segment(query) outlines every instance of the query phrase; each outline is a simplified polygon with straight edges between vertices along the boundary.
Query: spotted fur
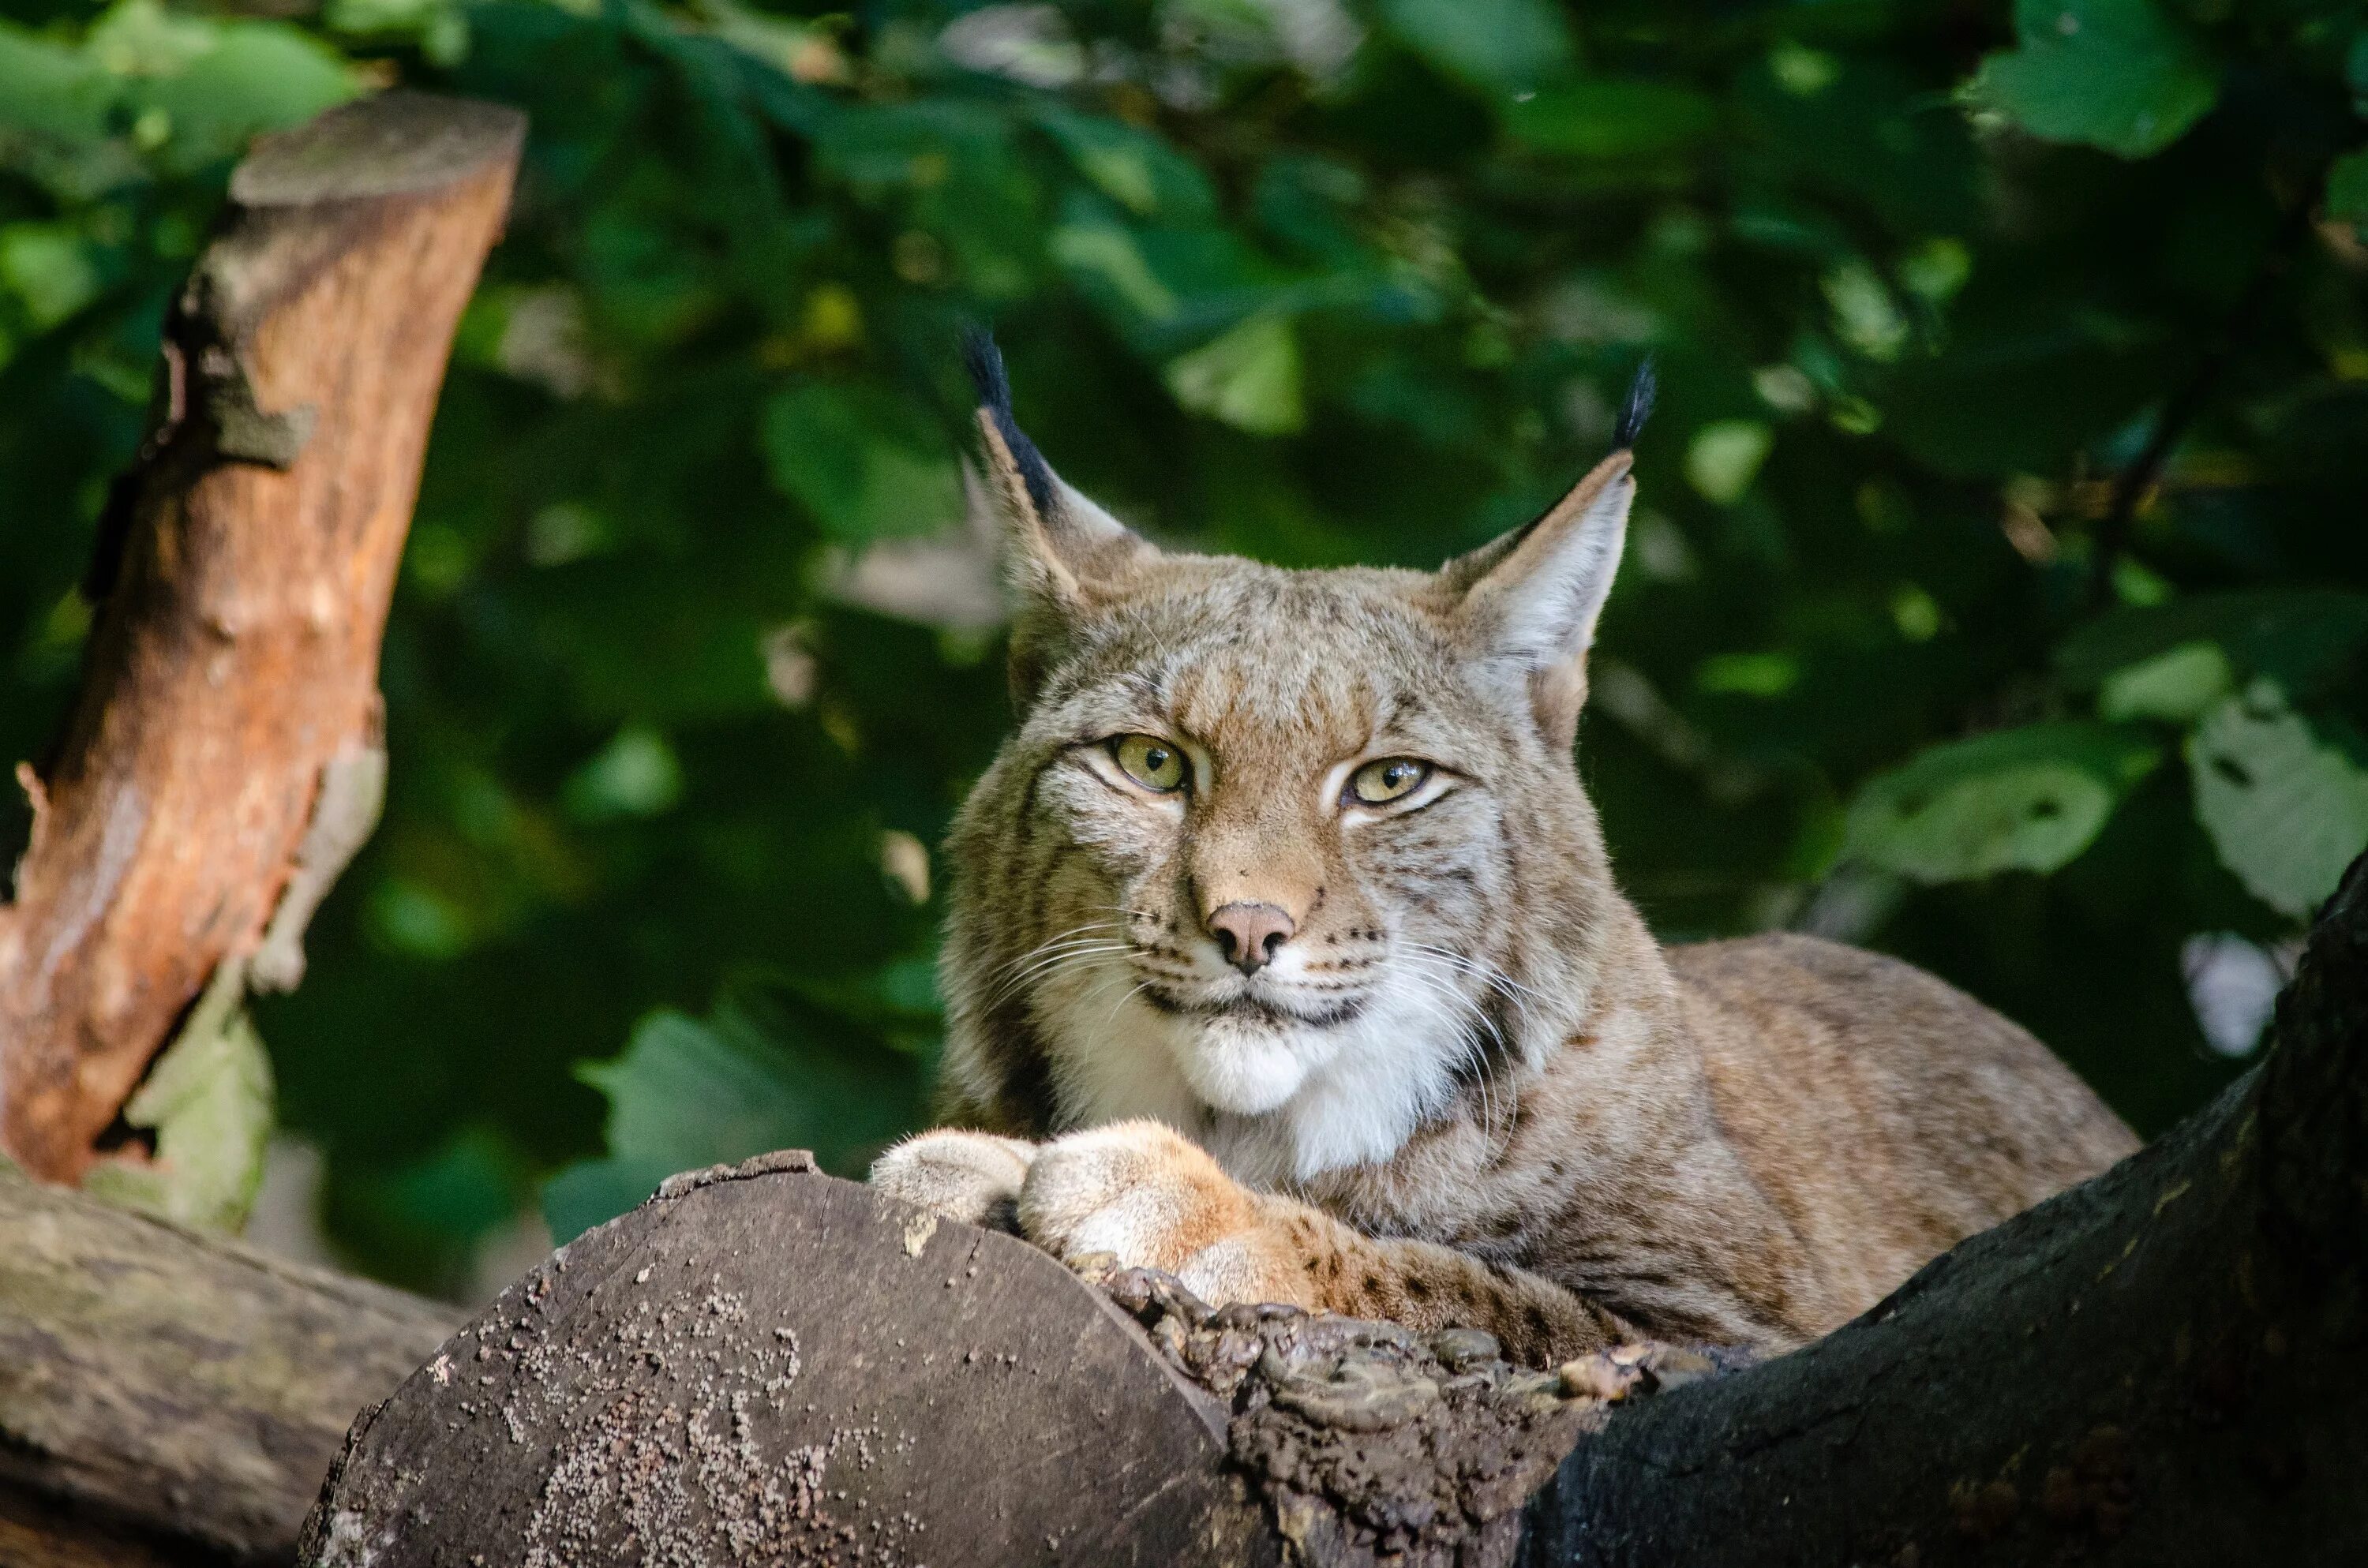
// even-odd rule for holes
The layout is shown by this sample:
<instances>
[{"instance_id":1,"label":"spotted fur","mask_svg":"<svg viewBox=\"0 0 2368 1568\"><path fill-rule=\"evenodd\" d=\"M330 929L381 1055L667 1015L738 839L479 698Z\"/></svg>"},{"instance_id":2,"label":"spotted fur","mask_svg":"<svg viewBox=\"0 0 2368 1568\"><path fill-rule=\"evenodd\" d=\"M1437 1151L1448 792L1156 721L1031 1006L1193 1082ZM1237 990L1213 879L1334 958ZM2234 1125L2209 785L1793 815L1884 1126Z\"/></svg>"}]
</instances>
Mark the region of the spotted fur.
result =
<instances>
[{"instance_id":1,"label":"spotted fur","mask_svg":"<svg viewBox=\"0 0 2368 1568\"><path fill-rule=\"evenodd\" d=\"M1634 484L1623 449L1536 522L1432 574L1364 569L1305 572L1155 549L1058 479L1013 422L998 361L980 345L981 436L1019 602L1011 666L1019 722L954 826L941 1130L892 1149L874 1170L879 1186L960 1219L1007 1217L1054 1253L1167 1267L1213 1299L1279 1301L1430 1326L1478 1324L1536 1363L1576 1355L1632 1331L1775 1349L1795 1346L1864 1310L1938 1251L2106 1166L2135 1146L2130 1132L2028 1033L1904 963L1785 935L1664 950L1618 890L1572 751L1596 618L1616 570ZM1292 929L1265 965L1245 975L1211 932L1212 913L1242 903L1282 910ZM1108 743L1130 733L1158 737L1186 757L1185 787L1162 794L1130 779ZM1412 757L1435 770L1403 801L1366 807L1346 794L1360 764Z\"/></svg>"}]
</instances>

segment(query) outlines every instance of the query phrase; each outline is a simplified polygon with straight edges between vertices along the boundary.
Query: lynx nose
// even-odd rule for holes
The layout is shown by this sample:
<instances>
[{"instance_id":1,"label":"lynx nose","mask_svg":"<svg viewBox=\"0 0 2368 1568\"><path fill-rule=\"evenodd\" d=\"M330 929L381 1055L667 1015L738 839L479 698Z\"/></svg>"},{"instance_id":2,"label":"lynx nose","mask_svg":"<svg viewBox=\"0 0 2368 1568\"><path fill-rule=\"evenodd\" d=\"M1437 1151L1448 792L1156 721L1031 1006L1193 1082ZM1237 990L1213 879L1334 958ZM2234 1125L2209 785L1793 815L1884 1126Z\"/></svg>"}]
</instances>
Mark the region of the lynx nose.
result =
<instances>
[{"instance_id":1,"label":"lynx nose","mask_svg":"<svg viewBox=\"0 0 2368 1568\"><path fill-rule=\"evenodd\" d=\"M1295 931L1295 921L1281 908L1266 903L1236 902L1220 907L1207 917L1207 930L1218 943L1224 960L1249 976L1271 962L1277 950Z\"/></svg>"}]
</instances>

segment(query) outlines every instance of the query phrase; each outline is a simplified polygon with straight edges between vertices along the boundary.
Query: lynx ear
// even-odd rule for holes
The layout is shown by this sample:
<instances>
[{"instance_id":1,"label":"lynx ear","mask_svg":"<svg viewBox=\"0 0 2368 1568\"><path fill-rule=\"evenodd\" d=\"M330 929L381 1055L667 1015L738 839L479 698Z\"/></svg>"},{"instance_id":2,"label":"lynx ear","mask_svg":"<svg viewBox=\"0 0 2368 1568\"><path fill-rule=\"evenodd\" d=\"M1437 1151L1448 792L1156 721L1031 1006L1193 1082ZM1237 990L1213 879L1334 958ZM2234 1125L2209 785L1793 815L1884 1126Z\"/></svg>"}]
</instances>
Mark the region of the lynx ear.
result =
<instances>
[{"instance_id":1,"label":"lynx ear","mask_svg":"<svg viewBox=\"0 0 2368 1568\"><path fill-rule=\"evenodd\" d=\"M1001 523L1006 569L1024 598L1063 614L1081 608L1095 587L1156 552L1153 547L1056 475L1014 419L1008 381L999 351L986 331L973 327L963 333L962 355L982 403L976 415L985 459L987 492Z\"/></svg>"},{"instance_id":2,"label":"lynx ear","mask_svg":"<svg viewBox=\"0 0 2368 1568\"><path fill-rule=\"evenodd\" d=\"M1654 399L1653 373L1648 361L1632 387L1616 432L1620 445L1558 503L1531 523L1445 565L1439 575L1461 638L1483 664L1526 689L1547 743L1566 750L1572 743L1587 690L1586 662L1599 617L1617 573L1634 491L1632 446Z\"/></svg>"},{"instance_id":3,"label":"lynx ear","mask_svg":"<svg viewBox=\"0 0 2368 1568\"><path fill-rule=\"evenodd\" d=\"M1010 648L1010 676L1015 705L1025 707L1055 661L1073 624L1089 609L1099 589L1105 589L1157 551L1056 474L1014 418L1008 376L999 352L988 332L973 326L962 334L962 354L982 403L976 416L985 464L985 497L999 524L1005 573L1018 598Z\"/></svg>"}]
</instances>

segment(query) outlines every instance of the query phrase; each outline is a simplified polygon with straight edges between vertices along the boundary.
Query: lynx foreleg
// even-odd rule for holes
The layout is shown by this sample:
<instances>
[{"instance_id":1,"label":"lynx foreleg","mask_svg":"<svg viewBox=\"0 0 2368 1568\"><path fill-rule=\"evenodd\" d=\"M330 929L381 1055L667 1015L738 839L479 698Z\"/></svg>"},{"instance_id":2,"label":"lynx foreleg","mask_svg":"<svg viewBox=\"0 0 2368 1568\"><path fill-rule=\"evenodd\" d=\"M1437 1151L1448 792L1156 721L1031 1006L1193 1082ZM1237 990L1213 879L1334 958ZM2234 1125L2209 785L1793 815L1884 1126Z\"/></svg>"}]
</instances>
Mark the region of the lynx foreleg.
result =
<instances>
[{"instance_id":1,"label":"lynx foreleg","mask_svg":"<svg viewBox=\"0 0 2368 1568\"><path fill-rule=\"evenodd\" d=\"M1306 1203L1252 1191L1233 1181L1209 1155L1161 1123L1136 1121L1113 1124L1055 1141L1039 1149L1019 1194L1021 1233L1067 1261L1109 1253L1124 1265L1161 1267L1211 1302L1275 1302L1393 1322L1424 1332L1452 1326L1481 1327L1496 1336L1512 1360L1547 1367L1639 1335L1613 1315L1547 1279L1426 1242L1369 1237Z\"/></svg>"}]
</instances>

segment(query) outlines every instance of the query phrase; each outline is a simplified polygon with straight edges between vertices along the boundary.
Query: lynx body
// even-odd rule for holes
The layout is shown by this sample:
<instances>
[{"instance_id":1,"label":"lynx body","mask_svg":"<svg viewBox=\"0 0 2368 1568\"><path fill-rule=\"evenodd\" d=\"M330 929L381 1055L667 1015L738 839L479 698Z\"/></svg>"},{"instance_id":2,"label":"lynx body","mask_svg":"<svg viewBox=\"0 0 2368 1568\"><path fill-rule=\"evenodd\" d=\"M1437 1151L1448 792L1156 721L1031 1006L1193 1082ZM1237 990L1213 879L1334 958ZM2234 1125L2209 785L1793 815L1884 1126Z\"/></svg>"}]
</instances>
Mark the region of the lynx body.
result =
<instances>
[{"instance_id":1,"label":"lynx body","mask_svg":"<svg viewBox=\"0 0 2368 1568\"><path fill-rule=\"evenodd\" d=\"M1431 1326L1486 1327L1519 1358L1546 1364L1637 1332L1779 1350L1860 1313L1934 1254L2116 1161L2135 1146L2131 1132L2032 1036L1964 994L1902 962L1796 936L1663 949L1615 887L1599 824L1572 762L1588 645L1618 562L1632 494L1633 407L1617 450L1538 521L1432 574L1378 570L1299 572L1154 549L1056 478L1012 422L999 363L980 345L981 431L1019 602L1012 649L1019 725L954 828L941 1130L905 1142L874 1166L875 1185L958 1219L1010 1222L1056 1254L1162 1267L1212 1301L1273 1301Z\"/></svg>"}]
</instances>

